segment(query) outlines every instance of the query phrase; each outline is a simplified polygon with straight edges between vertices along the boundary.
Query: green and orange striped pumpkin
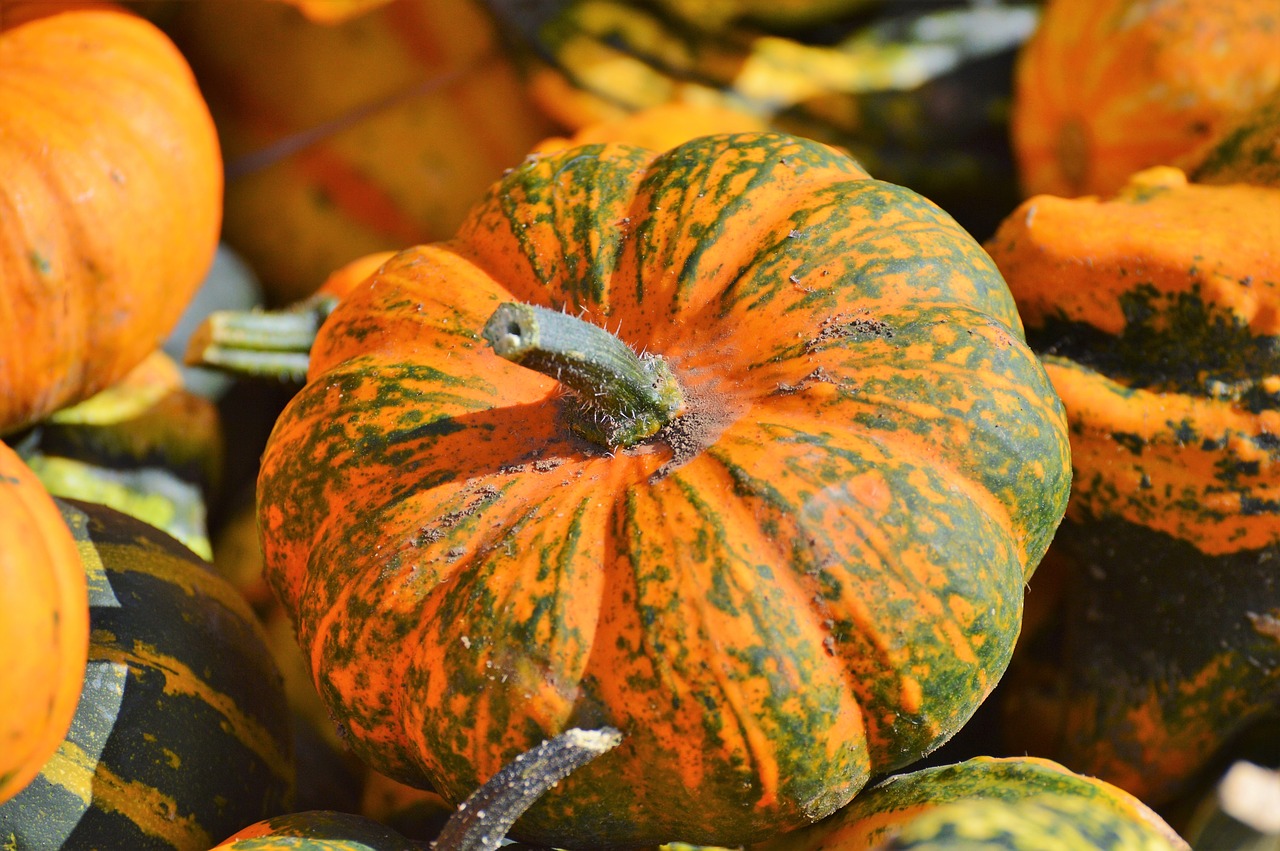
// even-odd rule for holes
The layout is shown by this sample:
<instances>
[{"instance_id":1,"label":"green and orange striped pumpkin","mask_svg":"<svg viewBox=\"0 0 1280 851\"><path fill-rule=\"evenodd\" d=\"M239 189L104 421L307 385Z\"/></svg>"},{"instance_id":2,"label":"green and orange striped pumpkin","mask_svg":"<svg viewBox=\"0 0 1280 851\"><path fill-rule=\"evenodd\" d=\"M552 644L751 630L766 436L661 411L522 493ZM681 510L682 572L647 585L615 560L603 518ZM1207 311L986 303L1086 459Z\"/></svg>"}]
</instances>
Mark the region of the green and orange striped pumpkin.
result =
<instances>
[{"instance_id":1,"label":"green and orange striped pumpkin","mask_svg":"<svg viewBox=\"0 0 1280 851\"><path fill-rule=\"evenodd\" d=\"M30 784L0 807L0 838L15 848L173 849L203 851L242 826L288 810L294 777L288 715L278 673L251 612L235 590L174 539L147 524L103 505L60 499L61 513L77 542L89 586L90 641L82 695L66 737Z\"/></svg>"},{"instance_id":2,"label":"green and orange striped pumpkin","mask_svg":"<svg viewBox=\"0 0 1280 851\"><path fill-rule=\"evenodd\" d=\"M403 250L345 298L318 331L306 384L278 419L264 454L257 497L267 577L293 618L318 689L355 750L376 769L408 784L429 784L455 804L516 755L572 726L619 728L624 743L564 782L520 821L515 835L568 848L670 841L729 845L811 823L843 805L874 775L911 763L955 733L1001 677L1019 630L1023 588L1065 510L1070 471L1062 407L1028 347L1006 286L976 242L933 204L901 187L870 179L855 161L829 147L777 133L702 136L662 154L626 145L583 146L529 159L494 186L451 241ZM515 302L528 302L550 350L562 325L617 354L642 377L580 385L577 394L490 351L533 336ZM623 434L644 421L659 432L606 446L580 435ZM657 379L669 394L654 404L645 388ZM622 400L635 390L643 416Z\"/></svg>"},{"instance_id":3,"label":"green and orange striped pumpkin","mask_svg":"<svg viewBox=\"0 0 1280 851\"><path fill-rule=\"evenodd\" d=\"M1124 191L1110 199L1037 196L1012 213L987 246L1017 299L1029 336L1067 410L1075 480L1066 520L1053 543L1065 588L1059 608L1020 647L1001 690L1018 746L1120 785L1155 805L1169 800L1241 726L1280 704L1280 590L1275 566L1280 550L1280 293L1280 188L1194 185L1177 168L1161 167L1135 174Z\"/></svg>"}]
</instances>

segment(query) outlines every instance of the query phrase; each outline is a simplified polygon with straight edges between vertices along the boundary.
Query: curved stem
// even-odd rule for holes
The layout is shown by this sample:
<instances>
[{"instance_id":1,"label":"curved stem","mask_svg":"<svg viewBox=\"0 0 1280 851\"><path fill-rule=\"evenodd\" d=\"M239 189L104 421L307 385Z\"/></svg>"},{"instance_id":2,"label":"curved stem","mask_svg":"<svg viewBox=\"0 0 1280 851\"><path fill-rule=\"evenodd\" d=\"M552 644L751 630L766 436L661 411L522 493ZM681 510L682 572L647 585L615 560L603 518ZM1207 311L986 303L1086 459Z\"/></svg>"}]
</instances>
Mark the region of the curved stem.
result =
<instances>
[{"instance_id":1,"label":"curved stem","mask_svg":"<svg viewBox=\"0 0 1280 851\"><path fill-rule=\"evenodd\" d=\"M337 304L338 298L318 293L282 310L214 311L204 320L191 337L183 357L186 364L214 369L242 377L264 377L297 382L304 381L307 370L310 350L320 327Z\"/></svg>"},{"instance_id":2,"label":"curved stem","mask_svg":"<svg viewBox=\"0 0 1280 851\"><path fill-rule=\"evenodd\" d=\"M462 803L450 818L434 843L434 851L495 851L515 821L539 798L574 770L618 745L623 735L616 729L606 727L596 730L571 729L514 758Z\"/></svg>"},{"instance_id":3,"label":"curved stem","mask_svg":"<svg viewBox=\"0 0 1280 851\"><path fill-rule=\"evenodd\" d=\"M577 425L584 436L607 447L630 446L653 435L684 410L684 394L665 359L656 355L639 355L614 335L594 324L560 312L528 304L503 303L495 310L481 333L500 357L558 380L576 395L585 418Z\"/></svg>"}]
</instances>

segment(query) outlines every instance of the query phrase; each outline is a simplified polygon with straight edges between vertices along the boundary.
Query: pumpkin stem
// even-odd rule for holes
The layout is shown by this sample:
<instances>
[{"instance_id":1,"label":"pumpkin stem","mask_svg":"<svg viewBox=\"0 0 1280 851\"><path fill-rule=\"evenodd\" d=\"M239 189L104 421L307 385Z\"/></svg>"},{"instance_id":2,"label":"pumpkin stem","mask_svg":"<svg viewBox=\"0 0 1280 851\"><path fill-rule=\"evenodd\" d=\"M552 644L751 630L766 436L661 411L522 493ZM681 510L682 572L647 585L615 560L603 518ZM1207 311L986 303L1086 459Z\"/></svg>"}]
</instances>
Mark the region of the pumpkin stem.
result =
<instances>
[{"instance_id":1,"label":"pumpkin stem","mask_svg":"<svg viewBox=\"0 0 1280 851\"><path fill-rule=\"evenodd\" d=\"M534 305L505 303L496 309L481 333L500 357L558 380L576 395L584 417L573 425L585 437L606 447L628 447L650 437L685 410L684 394L667 361L658 355L636 353L615 335L598 326L567 314Z\"/></svg>"},{"instance_id":2,"label":"pumpkin stem","mask_svg":"<svg viewBox=\"0 0 1280 851\"><path fill-rule=\"evenodd\" d=\"M605 727L595 730L570 729L526 752L516 756L463 802L449 819L433 845L434 851L494 851L499 847L511 826L539 798L574 770L618 745L623 735L616 729Z\"/></svg>"},{"instance_id":3,"label":"pumpkin stem","mask_svg":"<svg viewBox=\"0 0 1280 851\"><path fill-rule=\"evenodd\" d=\"M214 369L241 377L262 377L297 382L305 380L310 352L319 328L338 303L338 298L325 294L315 294L281 310L224 310L212 312L193 333L184 356L185 364Z\"/></svg>"}]
</instances>

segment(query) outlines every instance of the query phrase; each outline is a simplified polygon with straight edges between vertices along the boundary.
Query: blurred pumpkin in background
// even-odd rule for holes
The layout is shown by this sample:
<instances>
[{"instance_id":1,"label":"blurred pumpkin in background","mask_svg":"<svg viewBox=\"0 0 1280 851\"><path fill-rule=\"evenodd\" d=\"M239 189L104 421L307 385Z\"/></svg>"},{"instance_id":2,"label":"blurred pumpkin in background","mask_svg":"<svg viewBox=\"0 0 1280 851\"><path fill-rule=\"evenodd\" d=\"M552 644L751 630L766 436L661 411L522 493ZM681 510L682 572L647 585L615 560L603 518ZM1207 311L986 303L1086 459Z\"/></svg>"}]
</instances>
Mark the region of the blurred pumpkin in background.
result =
<instances>
[{"instance_id":1,"label":"blurred pumpkin in background","mask_svg":"<svg viewBox=\"0 0 1280 851\"><path fill-rule=\"evenodd\" d=\"M364 255L447 237L460 223L463 213L504 170L517 164L534 144L552 132L549 122L527 102L518 76L485 9L475 0L396 0L334 24L315 22L289 3L228 3L218 0L180 3L171 26L208 94L228 160L225 239L257 272L269 304L281 305L312 293L335 268Z\"/></svg>"}]
</instances>

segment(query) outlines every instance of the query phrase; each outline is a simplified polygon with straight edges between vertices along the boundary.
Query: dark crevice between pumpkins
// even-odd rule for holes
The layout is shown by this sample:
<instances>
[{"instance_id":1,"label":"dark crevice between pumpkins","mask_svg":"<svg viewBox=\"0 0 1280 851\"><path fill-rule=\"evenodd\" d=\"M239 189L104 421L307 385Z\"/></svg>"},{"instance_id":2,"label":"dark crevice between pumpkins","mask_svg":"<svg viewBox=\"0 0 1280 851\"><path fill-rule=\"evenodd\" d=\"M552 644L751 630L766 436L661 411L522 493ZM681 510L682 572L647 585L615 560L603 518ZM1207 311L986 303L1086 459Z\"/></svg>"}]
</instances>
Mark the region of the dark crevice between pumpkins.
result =
<instances>
[{"instance_id":1,"label":"dark crevice between pumpkins","mask_svg":"<svg viewBox=\"0 0 1280 851\"><path fill-rule=\"evenodd\" d=\"M1027 329L1028 342L1039 355L1062 357L1094 370L1129 388L1230 400L1253 413L1280 407L1280 381L1270 377L1280 375L1280 337L1255 335L1232 313L1206 304L1196 291L1161 296L1151 285L1143 285L1121 296L1120 300L1126 321L1124 332L1116 336L1084 323L1051 316L1042 326Z\"/></svg>"}]
</instances>

